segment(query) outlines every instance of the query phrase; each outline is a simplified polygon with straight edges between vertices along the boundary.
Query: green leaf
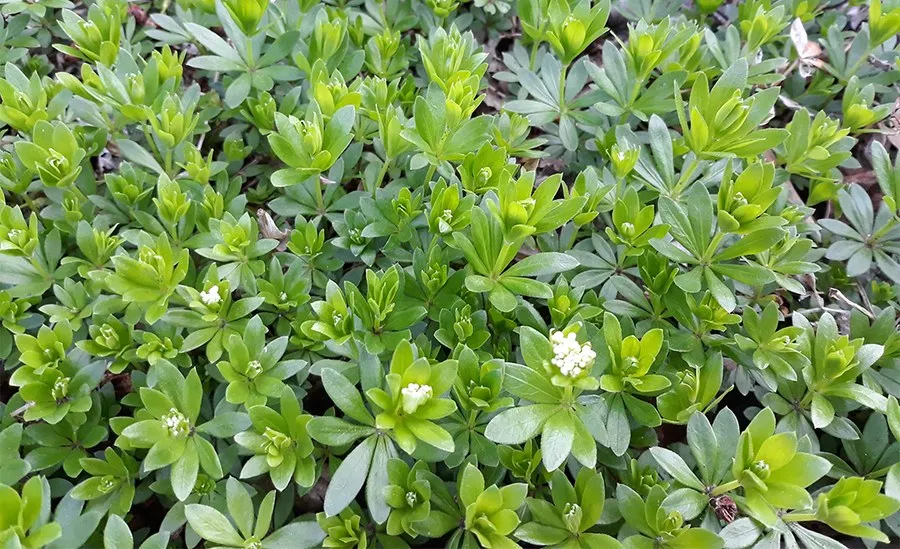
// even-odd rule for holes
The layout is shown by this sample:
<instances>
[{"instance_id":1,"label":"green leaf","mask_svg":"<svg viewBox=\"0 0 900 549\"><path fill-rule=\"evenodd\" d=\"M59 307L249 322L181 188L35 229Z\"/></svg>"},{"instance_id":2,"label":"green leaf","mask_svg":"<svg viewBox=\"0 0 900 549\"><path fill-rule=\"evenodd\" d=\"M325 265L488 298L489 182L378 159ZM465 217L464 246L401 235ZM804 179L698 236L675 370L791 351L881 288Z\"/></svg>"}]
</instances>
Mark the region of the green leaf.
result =
<instances>
[{"instance_id":1,"label":"green leaf","mask_svg":"<svg viewBox=\"0 0 900 549\"><path fill-rule=\"evenodd\" d=\"M263 547L266 549L311 549L319 546L325 538L326 534L316 522L310 521L296 521L288 524L277 530L263 540Z\"/></svg>"},{"instance_id":2,"label":"green leaf","mask_svg":"<svg viewBox=\"0 0 900 549\"><path fill-rule=\"evenodd\" d=\"M249 537L253 534L254 518L254 508L249 494L241 482L230 476L226 483L226 502L229 514L237 525L241 535L245 538Z\"/></svg>"},{"instance_id":3,"label":"green leaf","mask_svg":"<svg viewBox=\"0 0 900 549\"><path fill-rule=\"evenodd\" d=\"M332 477L325 495L324 506L325 513L329 516L335 516L347 507L355 498L361 489L367 477L378 437L370 436L352 450L344 459Z\"/></svg>"},{"instance_id":4,"label":"green leaf","mask_svg":"<svg viewBox=\"0 0 900 549\"><path fill-rule=\"evenodd\" d=\"M135 142L127 139L121 139L114 142L120 151L125 158L130 161L147 168L159 174L164 174L165 171L156 159L144 148Z\"/></svg>"},{"instance_id":5,"label":"green leaf","mask_svg":"<svg viewBox=\"0 0 900 549\"><path fill-rule=\"evenodd\" d=\"M199 471L199 457L196 445L193 440L190 440L185 447L184 452L178 460L171 466L171 486L176 497L181 501L185 501L194 489Z\"/></svg>"},{"instance_id":6,"label":"green leaf","mask_svg":"<svg viewBox=\"0 0 900 549\"><path fill-rule=\"evenodd\" d=\"M328 446L341 446L352 443L360 438L371 435L375 432L374 428L351 423L343 419L329 416L313 417L307 425L309 435L317 441Z\"/></svg>"},{"instance_id":7,"label":"green leaf","mask_svg":"<svg viewBox=\"0 0 900 549\"><path fill-rule=\"evenodd\" d=\"M606 428L611 451L618 456L623 455L628 448L631 437L631 432L623 400L620 396L615 396L610 400L609 407L609 413L607 419Z\"/></svg>"},{"instance_id":8,"label":"green leaf","mask_svg":"<svg viewBox=\"0 0 900 549\"><path fill-rule=\"evenodd\" d=\"M129 527L121 517L117 515L110 515L105 526L103 536L103 541L105 549L133 549L133 539Z\"/></svg>"},{"instance_id":9,"label":"green leaf","mask_svg":"<svg viewBox=\"0 0 900 549\"><path fill-rule=\"evenodd\" d=\"M484 478L477 468L471 464L467 464L463 470L460 478L459 489L460 499L465 502L475 501L478 496L483 493L485 489Z\"/></svg>"},{"instance_id":10,"label":"green leaf","mask_svg":"<svg viewBox=\"0 0 900 549\"><path fill-rule=\"evenodd\" d=\"M358 390L347 378L337 371L330 368L324 368L321 373L323 385L329 396L338 408L348 416L362 423L369 425L374 425L374 419L366 407Z\"/></svg>"},{"instance_id":11,"label":"green leaf","mask_svg":"<svg viewBox=\"0 0 900 549\"><path fill-rule=\"evenodd\" d=\"M724 548L729 549L744 549L752 546L763 533L763 528L753 519L746 517L738 519L731 523L726 525L719 533L721 538L725 541Z\"/></svg>"},{"instance_id":12,"label":"green leaf","mask_svg":"<svg viewBox=\"0 0 900 549\"><path fill-rule=\"evenodd\" d=\"M888 398L886 413L887 421L891 431L895 439L900 440L900 404L895 396L891 395Z\"/></svg>"},{"instance_id":13,"label":"green leaf","mask_svg":"<svg viewBox=\"0 0 900 549\"><path fill-rule=\"evenodd\" d=\"M544 404L554 404L560 401L561 390L552 384L542 372L531 367L514 363L506 363L504 374L504 386L509 393L532 402Z\"/></svg>"},{"instance_id":14,"label":"green leaf","mask_svg":"<svg viewBox=\"0 0 900 549\"><path fill-rule=\"evenodd\" d=\"M579 266L578 260L567 254L551 252L543 252L528 257L516 263L504 272L502 276L533 277L555 274L567 271Z\"/></svg>"},{"instance_id":15,"label":"green leaf","mask_svg":"<svg viewBox=\"0 0 900 549\"><path fill-rule=\"evenodd\" d=\"M575 435L572 414L566 410L561 410L550 416L543 425L541 440L541 446L544 466L549 471L555 471L562 465L570 453Z\"/></svg>"},{"instance_id":16,"label":"green leaf","mask_svg":"<svg viewBox=\"0 0 900 549\"><path fill-rule=\"evenodd\" d=\"M558 405L544 404L536 404L528 406L516 407L503 411L492 419L485 430L485 435L489 440L501 444L521 444L535 437L541 430L546 422L558 409Z\"/></svg>"},{"instance_id":17,"label":"green leaf","mask_svg":"<svg viewBox=\"0 0 900 549\"><path fill-rule=\"evenodd\" d=\"M237 547L243 546L243 539L224 515L215 509L206 505L198 504L187 504L184 509L185 516L192 529L203 539L216 544Z\"/></svg>"},{"instance_id":18,"label":"green leaf","mask_svg":"<svg viewBox=\"0 0 900 549\"><path fill-rule=\"evenodd\" d=\"M677 511L686 520L692 520L704 512L710 505L709 498L705 493L687 488L679 488L668 494L662 503L662 507L669 511Z\"/></svg>"},{"instance_id":19,"label":"green leaf","mask_svg":"<svg viewBox=\"0 0 900 549\"><path fill-rule=\"evenodd\" d=\"M694 412L688 421L687 430L687 441L703 480L710 484L716 482L713 478L720 451L719 443L713 428L704 414L700 412Z\"/></svg>"},{"instance_id":20,"label":"green leaf","mask_svg":"<svg viewBox=\"0 0 900 549\"><path fill-rule=\"evenodd\" d=\"M659 447L652 447L650 452L654 459L670 476L683 485L701 492L706 488L702 483L679 455L665 448Z\"/></svg>"}]
</instances>

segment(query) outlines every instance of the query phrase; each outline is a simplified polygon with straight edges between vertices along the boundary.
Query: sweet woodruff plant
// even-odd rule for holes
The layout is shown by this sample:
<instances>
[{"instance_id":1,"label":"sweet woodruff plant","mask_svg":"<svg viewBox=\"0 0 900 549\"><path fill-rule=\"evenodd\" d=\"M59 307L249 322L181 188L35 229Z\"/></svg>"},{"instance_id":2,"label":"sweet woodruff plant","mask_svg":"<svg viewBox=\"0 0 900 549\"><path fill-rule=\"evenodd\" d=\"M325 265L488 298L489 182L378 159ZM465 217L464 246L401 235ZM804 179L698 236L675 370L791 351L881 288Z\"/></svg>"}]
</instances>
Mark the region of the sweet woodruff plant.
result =
<instances>
[{"instance_id":1,"label":"sweet woodruff plant","mask_svg":"<svg viewBox=\"0 0 900 549\"><path fill-rule=\"evenodd\" d=\"M900 534L900 153L900 1L752 0L351 0L0 0L0 544L1 548L479 549L716 549L773 548L832 549L897 545Z\"/></svg>"}]
</instances>

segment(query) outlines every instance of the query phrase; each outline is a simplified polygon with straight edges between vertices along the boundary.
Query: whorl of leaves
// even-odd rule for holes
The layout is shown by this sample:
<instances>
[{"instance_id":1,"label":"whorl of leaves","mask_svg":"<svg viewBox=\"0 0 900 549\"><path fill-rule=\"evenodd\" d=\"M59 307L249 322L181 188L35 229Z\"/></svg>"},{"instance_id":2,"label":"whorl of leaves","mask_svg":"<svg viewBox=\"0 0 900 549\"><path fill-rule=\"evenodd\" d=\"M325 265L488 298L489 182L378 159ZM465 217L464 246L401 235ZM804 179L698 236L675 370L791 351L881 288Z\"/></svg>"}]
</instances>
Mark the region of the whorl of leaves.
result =
<instances>
[{"instance_id":1,"label":"whorl of leaves","mask_svg":"<svg viewBox=\"0 0 900 549\"><path fill-rule=\"evenodd\" d=\"M603 549L840 548L896 543L900 534L900 154L900 0L769 0L473 0L0 0L0 549L300 548Z\"/></svg>"}]
</instances>

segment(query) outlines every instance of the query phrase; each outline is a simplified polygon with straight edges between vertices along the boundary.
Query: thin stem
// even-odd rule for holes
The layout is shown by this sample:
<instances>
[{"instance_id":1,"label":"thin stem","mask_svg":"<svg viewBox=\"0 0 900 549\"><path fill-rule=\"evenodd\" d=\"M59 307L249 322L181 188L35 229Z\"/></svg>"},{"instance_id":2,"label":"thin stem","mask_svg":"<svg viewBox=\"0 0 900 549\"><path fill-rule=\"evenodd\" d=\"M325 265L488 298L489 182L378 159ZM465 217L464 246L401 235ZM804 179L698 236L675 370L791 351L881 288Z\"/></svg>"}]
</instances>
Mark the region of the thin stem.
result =
<instances>
[{"instance_id":1,"label":"thin stem","mask_svg":"<svg viewBox=\"0 0 900 549\"><path fill-rule=\"evenodd\" d=\"M669 197L674 199L679 197L684 187L698 167L701 161L698 155L695 154L687 168L681 170L681 176L676 186L675 192Z\"/></svg>"},{"instance_id":2,"label":"thin stem","mask_svg":"<svg viewBox=\"0 0 900 549\"><path fill-rule=\"evenodd\" d=\"M389 157L384 160L384 161L381 169L371 191L372 195L372 199L376 197L376 191L380 188L387 173L391 162L391 158Z\"/></svg>"},{"instance_id":3,"label":"thin stem","mask_svg":"<svg viewBox=\"0 0 900 549\"><path fill-rule=\"evenodd\" d=\"M145 139L148 143L157 159L160 160L165 160L159 149L146 123L141 124L142 129Z\"/></svg>"},{"instance_id":4,"label":"thin stem","mask_svg":"<svg viewBox=\"0 0 900 549\"><path fill-rule=\"evenodd\" d=\"M568 245L566 249L572 249L574 245L580 230L580 226L574 225L569 238Z\"/></svg>"},{"instance_id":5,"label":"thin stem","mask_svg":"<svg viewBox=\"0 0 900 549\"><path fill-rule=\"evenodd\" d=\"M559 88L560 114L562 114L565 110L566 101L565 99L565 95L566 79L568 66L567 64L563 64L560 71Z\"/></svg>"},{"instance_id":6,"label":"thin stem","mask_svg":"<svg viewBox=\"0 0 900 549\"><path fill-rule=\"evenodd\" d=\"M860 58L857 62L852 65L850 70L846 74L848 75L848 79L853 76L863 63L868 62L869 56L873 53L875 48L867 48L864 54Z\"/></svg>"},{"instance_id":7,"label":"thin stem","mask_svg":"<svg viewBox=\"0 0 900 549\"><path fill-rule=\"evenodd\" d=\"M165 167L166 175L173 178L173 151L171 148L167 148L165 155Z\"/></svg>"},{"instance_id":8,"label":"thin stem","mask_svg":"<svg viewBox=\"0 0 900 549\"><path fill-rule=\"evenodd\" d=\"M714 256L726 233L720 232L722 231L717 231L704 254L703 260L709 261Z\"/></svg>"},{"instance_id":9,"label":"thin stem","mask_svg":"<svg viewBox=\"0 0 900 549\"><path fill-rule=\"evenodd\" d=\"M321 215L325 215L325 210L321 180L321 176L317 174L314 177L314 186L318 209L318 213Z\"/></svg>"},{"instance_id":10,"label":"thin stem","mask_svg":"<svg viewBox=\"0 0 900 549\"><path fill-rule=\"evenodd\" d=\"M719 496L736 489L741 486L739 480L734 480L716 487L710 493L711 496Z\"/></svg>"},{"instance_id":11,"label":"thin stem","mask_svg":"<svg viewBox=\"0 0 900 549\"><path fill-rule=\"evenodd\" d=\"M539 53L540 41L534 41L532 45L530 56L529 65L529 70L534 71L536 63L537 57L538 52Z\"/></svg>"},{"instance_id":12,"label":"thin stem","mask_svg":"<svg viewBox=\"0 0 900 549\"><path fill-rule=\"evenodd\" d=\"M424 184L427 185L430 183L435 173L436 169L436 165L432 164L429 168L424 181Z\"/></svg>"},{"instance_id":13,"label":"thin stem","mask_svg":"<svg viewBox=\"0 0 900 549\"><path fill-rule=\"evenodd\" d=\"M803 398L797 406L802 409L806 407L811 401L815 394L819 391L818 384L814 384Z\"/></svg>"},{"instance_id":14,"label":"thin stem","mask_svg":"<svg viewBox=\"0 0 900 549\"><path fill-rule=\"evenodd\" d=\"M480 411L478 409L474 409L470 414L467 425L470 428L474 428L476 424L476 421Z\"/></svg>"},{"instance_id":15,"label":"thin stem","mask_svg":"<svg viewBox=\"0 0 900 549\"><path fill-rule=\"evenodd\" d=\"M892 230L898 224L898 220L896 216L890 218L884 226L873 234L872 236L876 241Z\"/></svg>"},{"instance_id":16,"label":"thin stem","mask_svg":"<svg viewBox=\"0 0 900 549\"><path fill-rule=\"evenodd\" d=\"M782 520L785 522L791 522L812 521L817 519L815 513L789 513L782 516Z\"/></svg>"},{"instance_id":17,"label":"thin stem","mask_svg":"<svg viewBox=\"0 0 900 549\"><path fill-rule=\"evenodd\" d=\"M21 195L30 211L36 214L39 214L40 210L39 210L35 201L29 196L27 192L26 192Z\"/></svg>"},{"instance_id":18,"label":"thin stem","mask_svg":"<svg viewBox=\"0 0 900 549\"><path fill-rule=\"evenodd\" d=\"M506 242L504 236L504 241L501 247L500 253L498 255L494 264L491 275L496 278L503 272L511 260L519 250L521 247L521 242L518 243L513 254L508 253L514 248L510 244Z\"/></svg>"}]
</instances>

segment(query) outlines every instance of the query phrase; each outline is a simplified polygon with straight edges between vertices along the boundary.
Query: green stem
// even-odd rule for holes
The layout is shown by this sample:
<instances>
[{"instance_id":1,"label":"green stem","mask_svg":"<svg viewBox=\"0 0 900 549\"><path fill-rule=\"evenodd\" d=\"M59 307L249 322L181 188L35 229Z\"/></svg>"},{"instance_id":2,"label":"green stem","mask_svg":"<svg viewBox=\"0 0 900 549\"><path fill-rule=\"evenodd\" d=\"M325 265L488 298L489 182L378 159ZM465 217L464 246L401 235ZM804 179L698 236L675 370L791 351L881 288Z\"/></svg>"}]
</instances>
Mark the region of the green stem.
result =
<instances>
[{"instance_id":1,"label":"green stem","mask_svg":"<svg viewBox=\"0 0 900 549\"><path fill-rule=\"evenodd\" d=\"M687 168L681 170L681 176L676 186L675 192L670 196L673 200L679 197L684 187L689 179L693 174L695 172L701 161L698 155L694 155L694 156Z\"/></svg>"},{"instance_id":2,"label":"green stem","mask_svg":"<svg viewBox=\"0 0 900 549\"><path fill-rule=\"evenodd\" d=\"M167 148L165 155L165 167L166 175L170 177L174 177L173 170L173 152L171 148Z\"/></svg>"},{"instance_id":3,"label":"green stem","mask_svg":"<svg viewBox=\"0 0 900 549\"><path fill-rule=\"evenodd\" d=\"M889 219L885 226L875 232L872 236L876 241L889 232L896 226L898 222L898 218L896 216Z\"/></svg>"},{"instance_id":4,"label":"green stem","mask_svg":"<svg viewBox=\"0 0 900 549\"><path fill-rule=\"evenodd\" d=\"M476 423L476 421L480 411L476 409L471 412L468 421L467 426L470 428L474 428Z\"/></svg>"},{"instance_id":5,"label":"green stem","mask_svg":"<svg viewBox=\"0 0 900 549\"><path fill-rule=\"evenodd\" d=\"M314 177L314 182L315 192L319 214L325 216L325 210L321 180L321 176L317 174Z\"/></svg>"},{"instance_id":6,"label":"green stem","mask_svg":"<svg viewBox=\"0 0 900 549\"><path fill-rule=\"evenodd\" d=\"M869 57L875 49L873 48L867 48L865 52L857 62L852 65L850 70L846 74L848 78L853 76L863 63L867 62Z\"/></svg>"},{"instance_id":7,"label":"green stem","mask_svg":"<svg viewBox=\"0 0 900 549\"><path fill-rule=\"evenodd\" d=\"M145 139L148 143L157 159L163 162L164 158L151 134L150 130L146 123L141 124L142 129Z\"/></svg>"},{"instance_id":8,"label":"green stem","mask_svg":"<svg viewBox=\"0 0 900 549\"><path fill-rule=\"evenodd\" d=\"M89 200L82 190L77 186L74 182L71 186L72 191L76 194L77 198L83 202L83 203L87 203Z\"/></svg>"},{"instance_id":9,"label":"green stem","mask_svg":"<svg viewBox=\"0 0 900 549\"><path fill-rule=\"evenodd\" d=\"M510 251L514 248L510 244L506 242L504 236L504 241L501 247L501 249L494 263L494 267L491 274L496 279L503 272L511 259L507 259L510 255ZM513 258L521 247L521 241L517 246L514 253L512 254ZM482 258L486 260L490 258Z\"/></svg>"},{"instance_id":10,"label":"green stem","mask_svg":"<svg viewBox=\"0 0 900 549\"><path fill-rule=\"evenodd\" d=\"M739 480L733 480L729 482L718 486L710 492L710 496L719 496L736 489L741 486Z\"/></svg>"},{"instance_id":11,"label":"green stem","mask_svg":"<svg viewBox=\"0 0 900 549\"><path fill-rule=\"evenodd\" d=\"M432 164L429 168L424 181L424 184L427 185L430 183L435 173L436 169L436 165Z\"/></svg>"},{"instance_id":12,"label":"green stem","mask_svg":"<svg viewBox=\"0 0 900 549\"><path fill-rule=\"evenodd\" d=\"M26 193L21 193L26 205L30 210L30 211L36 214L39 214L40 210L39 210L35 201Z\"/></svg>"},{"instance_id":13,"label":"green stem","mask_svg":"<svg viewBox=\"0 0 900 549\"><path fill-rule=\"evenodd\" d=\"M562 114L565 110L566 101L565 99L565 95L566 79L568 66L567 64L563 64L560 71L559 88L560 114Z\"/></svg>"},{"instance_id":14,"label":"green stem","mask_svg":"<svg viewBox=\"0 0 900 549\"><path fill-rule=\"evenodd\" d=\"M789 513L782 516L782 520L785 522L793 522L810 521L817 520L815 513Z\"/></svg>"},{"instance_id":15,"label":"green stem","mask_svg":"<svg viewBox=\"0 0 900 549\"><path fill-rule=\"evenodd\" d=\"M818 391L818 384L814 384L814 386L809 388L810 389L803 398L798 405L799 408L804 409L808 406L814 396Z\"/></svg>"},{"instance_id":16,"label":"green stem","mask_svg":"<svg viewBox=\"0 0 900 549\"><path fill-rule=\"evenodd\" d=\"M566 249L572 249L574 245L578 235L580 229L578 226L574 226L569 239L568 245Z\"/></svg>"},{"instance_id":17,"label":"green stem","mask_svg":"<svg viewBox=\"0 0 900 549\"><path fill-rule=\"evenodd\" d=\"M718 248L726 233L720 232L722 231L717 231L704 254L703 260L707 261L711 260L714 255L715 255Z\"/></svg>"},{"instance_id":18,"label":"green stem","mask_svg":"<svg viewBox=\"0 0 900 549\"><path fill-rule=\"evenodd\" d=\"M529 65L529 70L534 71L537 58L537 54L539 53L540 41L534 41L532 45L530 56Z\"/></svg>"},{"instance_id":19,"label":"green stem","mask_svg":"<svg viewBox=\"0 0 900 549\"><path fill-rule=\"evenodd\" d=\"M373 200L376 196L376 191L380 188L387 173L389 169L391 158L389 157L384 160L384 161L381 169L371 191Z\"/></svg>"}]
</instances>

